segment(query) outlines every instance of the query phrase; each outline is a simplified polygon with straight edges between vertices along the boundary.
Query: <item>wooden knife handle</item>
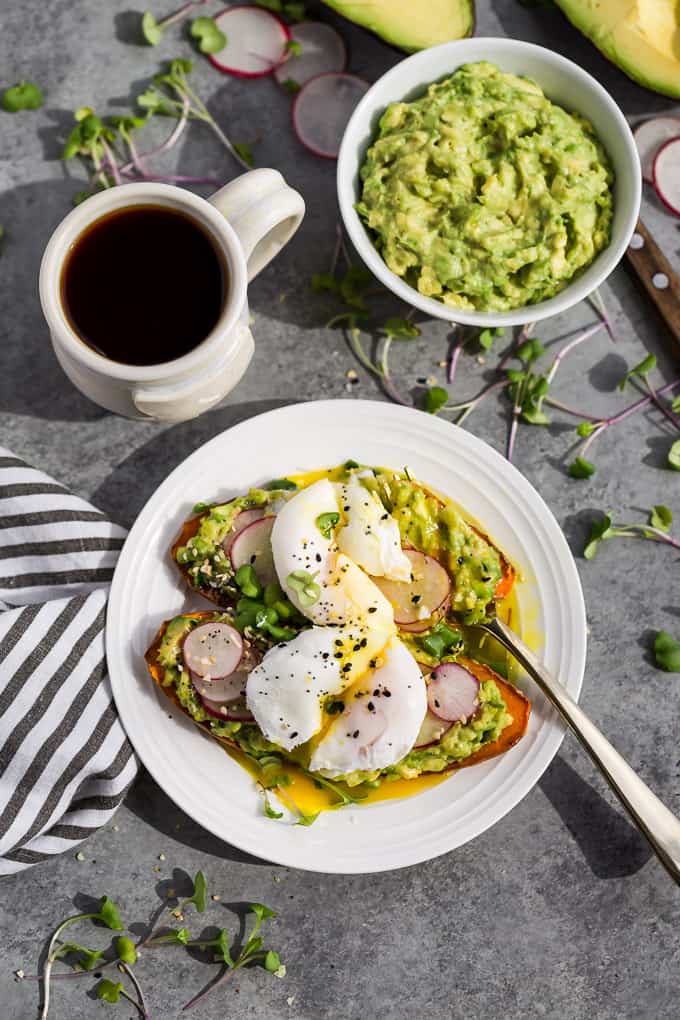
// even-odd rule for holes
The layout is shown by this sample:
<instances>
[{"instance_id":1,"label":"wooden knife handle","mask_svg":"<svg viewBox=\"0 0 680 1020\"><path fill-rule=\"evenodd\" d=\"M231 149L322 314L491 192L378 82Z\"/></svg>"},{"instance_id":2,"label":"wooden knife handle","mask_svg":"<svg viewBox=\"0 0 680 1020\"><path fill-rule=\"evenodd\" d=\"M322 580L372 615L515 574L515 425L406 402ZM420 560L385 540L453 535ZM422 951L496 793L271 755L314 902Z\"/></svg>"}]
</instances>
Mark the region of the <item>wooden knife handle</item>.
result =
<instances>
[{"instance_id":1,"label":"wooden knife handle","mask_svg":"<svg viewBox=\"0 0 680 1020\"><path fill-rule=\"evenodd\" d=\"M637 227L626 253L627 264L632 268L667 325L677 344L677 352L680 353L680 279L642 222L638 221Z\"/></svg>"}]
</instances>

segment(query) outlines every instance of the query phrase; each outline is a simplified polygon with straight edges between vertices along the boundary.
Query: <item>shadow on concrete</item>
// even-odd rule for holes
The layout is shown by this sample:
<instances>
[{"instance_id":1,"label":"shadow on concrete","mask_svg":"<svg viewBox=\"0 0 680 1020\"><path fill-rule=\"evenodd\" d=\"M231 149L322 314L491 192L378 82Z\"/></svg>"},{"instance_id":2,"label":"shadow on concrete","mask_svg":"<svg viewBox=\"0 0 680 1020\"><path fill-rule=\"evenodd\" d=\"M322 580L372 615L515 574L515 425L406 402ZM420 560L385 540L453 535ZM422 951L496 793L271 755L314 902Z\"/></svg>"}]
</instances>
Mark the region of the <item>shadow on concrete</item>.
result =
<instances>
[{"instance_id":1,"label":"shadow on concrete","mask_svg":"<svg viewBox=\"0 0 680 1020\"><path fill-rule=\"evenodd\" d=\"M3 346L3 370L0 376L0 406L3 412L55 421L91 421L99 419L107 413L89 401L75 389L60 368L53 353L38 297L38 274L43 251L54 228L72 208L73 195L84 185L76 180L50 179L14 187L0 194L0 220L6 231L2 261L3 282L0 291L0 333L5 334ZM51 149L61 128L56 127L54 139L48 139L49 129L43 130L43 145Z\"/></svg>"},{"instance_id":2,"label":"shadow on concrete","mask_svg":"<svg viewBox=\"0 0 680 1020\"><path fill-rule=\"evenodd\" d=\"M229 405L206 413L198 418L163 429L144 445L138 448L118 465L92 495L92 503L118 523L129 527L149 498L174 467L205 442L228 428L262 413L292 403L286 400L261 400ZM199 499L216 486L212 480L206 478L206 493L194 495ZM222 480L225 485L229 480Z\"/></svg>"},{"instance_id":3,"label":"shadow on concrete","mask_svg":"<svg viewBox=\"0 0 680 1020\"><path fill-rule=\"evenodd\" d=\"M559 815L581 850L590 869L598 878L619 878L637 873L653 854L648 843L635 827L603 798L600 793L581 777L560 755L555 758L550 768L539 782L539 786Z\"/></svg>"},{"instance_id":4,"label":"shadow on concrete","mask_svg":"<svg viewBox=\"0 0 680 1020\"><path fill-rule=\"evenodd\" d=\"M608 353L590 368L588 372L588 381L597 391L605 393L613 392L621 379L626 373L629 367L626 361L620 354Z\"/></svg>"},{"instance_id":5,"label":"shadow on concrete","mask_svg":"<svg viewBox=\"0 0 680 1020\"><path fill-rule=\"evenodd\" d=\"M134 815L157 831L189 847L222 859L231 860L239 863L268 865L268 862L244 852L213 835L203 828L180 809L174 803L155 782L149 774L143 769L128 794L125 801L126 806Z\"/></svg>"}]
</instances>

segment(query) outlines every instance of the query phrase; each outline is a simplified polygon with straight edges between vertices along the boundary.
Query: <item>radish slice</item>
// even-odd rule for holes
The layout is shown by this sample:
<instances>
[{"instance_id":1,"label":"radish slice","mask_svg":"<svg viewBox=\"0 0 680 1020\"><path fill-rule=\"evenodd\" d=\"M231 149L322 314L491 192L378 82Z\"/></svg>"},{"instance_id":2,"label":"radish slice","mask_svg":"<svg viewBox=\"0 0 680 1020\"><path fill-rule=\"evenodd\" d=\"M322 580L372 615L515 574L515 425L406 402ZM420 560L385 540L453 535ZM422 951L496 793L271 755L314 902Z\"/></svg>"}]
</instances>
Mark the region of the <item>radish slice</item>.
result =
<instances>
[{"instance_id":1,"label":"radish slice","mask_svg":"<svg viewBox=\"0 0 680 1020\"><path fill-rule=\"evenodd\" d=\"M254 718L247 708L244 698L240 698L227 704L224 704L202 697L202 704L206 711L212 716L222 721L254 722Z\"/></svg>"},{"instance_id":2,"label":"radish slice","mask_svg":"<svg viewBox=\"0 0 680 1020\"><path fill-rule=\"evenodd\" d=\"M212 622L200 625L189 632L183 643L182 650L184 661L188 669L199 678L210 678L213 682L221 678L229 678L239 665L243 655L243 641L239 632L229 624L221 622Z\"/></svg>"},{"instance_id":3,"label":"radish slice","mask_svg":"<svg viewBox=\"0 0 680 1020\"><path fill-rule=\"evenodd\" d=\"M291 79L301 86L314 77L325 72L343 72L347 62L347 52L343 39L330 25L316 21L308 21L291 27L290 34L292 39L300 45L302 51L298 56L291 55L274 70L274 75L279 84Z\"/></svg>"},{"instance_id":4,"label":"radish slice","mask_svg":"<svg viewBox=\"0 0 680 1020\"><path fill-rule=\"evenodd\" d=\"M479 707L479 695L480 683L467 669L455 663L444 663L435 669L427 690L428 703L430 711L441 719L451 722L466 721L476 713Z\"/></svg>"},{"instance_id":5,"label":"radish slice","mask_svg":"<svg viewBox=\"0 0 680 1020\"><path fill-rule=\"evenodd\" d=\"M421 748L429 746L438 742L441 738L451 727L452 723L442 719L428 711L425 716L419 732L414 747Z\"/></svg>"},{"instance_id":6,"label":"radish slice","mask_svg":"<svg viewBox=\"0 0 680 1020\"><path fill-rule=\"evenodd\" d=\"M680 117L672 116L661 116L644 121L635 128L634 137L640 158L643 178L649 183L653 183L653 166L654 160L661 146L670 139L680 135Z\"/></svg>"},{"instance_id":7,"label":"radish slice","mask_svg":"<svg viewBox=\"0 0 680 1020\"><path fill-rule=\"evenodd\" d=\"M450 604L450 597L447 597L444 601L428 619L420 620L410 624L400 624L401 630L411 633L420 634L430 629L441 617L445 615L449 608Z\"/></svg>"},{"instance_id":8,"label":"radish slice","mask_svg":"<svg viewBox=\"0 0 680 1020\"><path fill-rule=\"evenodd\" d=\"M680 134L665 143L659 150L654 160L653 167L653 179L654 187L660 199L669 210L677 216L680 216Z\"/></svg>"},{"instance_id":9,"label":"radish slice","mask_svg":"<svg viewBox=\"0 0 680 1020\"><path fill-rule=\"evenodd\" d=\"M386 578L378 577L372 578L394 608L395 621L399 626L428 624L421 629L427 629L431 624L431 618L444 604L450 595L451 583L446 569L434 558L417 550L405 549L405 554L411 562L412 578L410 582L393 581Z\"/></svg>"},{"instance_id":10,"label":"radish slice","mask_svg":"<svg viewBox=\"0 0 680 1020\"><path fill-rule=\"evenodd\" d=\"M324 158L336 159L345 128L356 106L369 87L367 82L353 74L331 72L318 75L308 81L297 95L292 108L293 127L300 142L313 153Z\"/></svg>"},{"instance_id":11,"label":"radish slice","mask_svg":"<svg viewBox=\"0 0 680 1020\"><path fill-rule=\"evenodd\" d=\"M223 539L222 544L224 551L228 554L231 546L237 535L253 522L259 520L265 516L265 511L261 508L253 508L240 511L236 516L233 522L232 528Z\"/></svg>"},{"instance_id":12,"label":"radish slice","mask_svg":"<svg viewBox=\"0 0 680 1020\"><path fill-rule=\"evenodd\" d=\"M254 521L236 535L231 545L229 553L233 568L237 571L242 565L251 564L260 583L266 585L277 580L273 557L271 542L271 534L275 517L264 517Z\"/></svg>"},{"instance_id":13,"label":"radish slice","mask_svg":"<svg viewBox=\"0 0 680 1020\"><path fill-rule=\"evenodd\" d=\"M202 699L208 699L215 704L221 704L234 701L244 696L245 688L248 674L244 671L238 670L229 676L213 678L208 675L200 676L195 673L191 672L192 683Z\"/></svg>"},{"instance_id":14,"label":"radish slice","mask_svg":"<svg viewBox=\"0 0 680 1020\"><path fill-rule=\"evenodd\" d=\"M351 703L349 711L342 714L335 724L347 731L348 738L355 740L359 754L374 744L386 731L388 723L386 714L370 700L361 699ZM367 708L369 704L373 706L372 709ZM353 738L356 732L358 737Z\"/></svg>"},{"instance_id":15,"label":"radish slice","mask_svg":"<svg viewBox=\"0 0 680 1020\"><path fill-rule=\"evenodd\" d=\"M289 29L278 17L268 10L256 6L240 5L225 9L214 17L214 21L227 38L226 47L208 57L221 72L244 78L256 78L270 75L284 59L286 54L286 45L290 37Z\"/></svg>"}]
</instances>

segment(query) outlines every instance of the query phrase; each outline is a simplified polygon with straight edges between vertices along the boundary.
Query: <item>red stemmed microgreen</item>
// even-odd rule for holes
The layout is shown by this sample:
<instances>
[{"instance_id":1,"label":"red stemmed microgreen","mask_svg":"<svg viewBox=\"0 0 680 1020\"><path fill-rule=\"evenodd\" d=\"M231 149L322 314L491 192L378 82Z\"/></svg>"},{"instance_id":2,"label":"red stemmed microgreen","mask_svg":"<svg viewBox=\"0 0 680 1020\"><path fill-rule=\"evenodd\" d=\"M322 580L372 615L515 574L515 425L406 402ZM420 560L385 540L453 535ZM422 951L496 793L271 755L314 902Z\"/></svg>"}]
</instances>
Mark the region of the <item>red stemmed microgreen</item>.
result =
<instances>
[{"instance_id":1,"label":"red stemmed microgreen","mask_svg":"<svg viewBox=\"0 0 680 1020\"><path fill-rule=\"evenodd\" d=\"M143 13L141 20L141 28L142 36L149 45L155 46L159 44L165 29L187 17L195 8L204 4L207 0L190 0L180 8L159 21L149 9ZM221 49L224 43L217 48Z\"/></svg>"},{"instance_id":2,"label":"red stemmed microgreen","mask_svg":"<svg viewBox=\"0 0 680 1020\"><path fill-rule=\"evenodd\" d=\"M173 946L214 950L218 961L227 967L226 972L183 1008L188 1008L223 982L232 971L253 964L260 964L276 976L283 977L285 970L276 951L263 948L259 930L264 920L275 916L274 912L260 903L249 904L247 908L257 919L246 943L234 958L230 946L230 937L226 929L221 929L214 939L191 939L187 928L173 929L154 927L168 908L168 902L161 904L149 923L147 934L136 943L125 935L115 936L111 950L94 950L74 942L61 940L61 934L70 926L89 920L97 922L114 931L121 931L123 926L117 906L104 895L98 911L78 914L66 919L59 924L49 941L43 973L26 979L41 981L43 986L42 1007L39 1020L47 1020L50 1002L51 981L87 977L96 972L98 983L94 992L100 1001L115 1003L123 999L135 1006L143 1020L151 1020L141 983L132 969L147 950ZM199 914L205 911L207 904L207 887L205 877L199 870L194 879L192 895L185 899L178 909L174 909L177 899L173 890L168 892L174 916L179 918L191 904ZM71 971L52 975L52 968L57 961L69 964ZM122 976L118 981L102 976L102 972L115 967ZM128 980L134 994L125 987L123 979Z\"/></svg>"},{"instance_id":3,"label":"red stemmed microgreen","mask_svg":"<svg viewBox=\"0 0 680 1020\"><path fill-rule=\"evenodd\" d=\"M601 542L615 537L624 538L646 539L669 545L680 550L680 541L669 534L670 529L673 519L672 510L662 505L658 505L649 510L649 524L634 523L614 524L611 511L606 513L592 523L590 536L583 552L584 558L591 559L595 556Z\"/></svg>"},{"instance_id":4,"label":"red stemmed microgreen","mask_svg":"<svg viewBox=\"0 0 680 1020\"><path fill-rule=\"evenodd\" d=\"M171 60L165 71L154 76L152 85L136 98L138 105L148 113L154 113L162 116L177 117L187 116L191 120L196 120L208 124L223 145L236 161L246 170L251 166L239 154L230 140L214 119L203 101L190 86L187 77L192 69L192 62L181 58Z\"/></svg>"},{"instance_id":5,"label":"red stemmed microgreen","mask_svg":"<svg viewBox=\"0 0 680 1020\"><path fill-rule=\"evenodd\" d=\"M42 976L43 986L43 1002L40 1020L47 1020L50 998L50 983L51 975L54 964L59 958L75 950L79 953L84 948L75 944L61 941L60 936L68 927L86 920L98 921L110 929L118 931L122 930L122 925L118 909L113 901L104 895L101 900L99 911L76 914L65 919L56 928L48 944ZM91 968L86 964L95 963L99 956L86 949L82 957L87 970Z\"/></svg>"},{"instance_id":6,"label":"red stemmed microgreen","mask_svg":"<svg viewBox=\"0 0 680 1020\"><path fill-rule=\"evenodd\" d=\"M285 975L285 968L281 961L278 953L263 947L263 940L259 933L262 923L266 920L276 916L274 911L262 904L250 903L247 910L255 915L255 922L246 942L236 957L232 953L229 936L226 929L221 929L217 936L210 940L198 940L186 944L203 950L212 949L216 960L224 965L224 972L205 989L184 1005L182 1011L188 1010L229 979L237 970L252 964L259 963L267 970L281 977Z\"/></svg>"},{"instance_id":7,"label":"red stemmed microgreen","mask_svg":"<svg viewBox=\"0 0 680 1020\"><path fill-rule=\"evenodd\" d=\"M78 196L80 201L94 191L114 186L125 181L146 180L182 184L204 184L220 188L221 181L211 176L167 175L158 174L150 168L150 162L169 151L176 145L190 120L207 123L239 165L247 169L253 165L254 159L250 147L243 143L232 143L216 122L203 102L189 85L188 78L192 65L190 61L177 59L170 62L164 72L155 76L152 83L136 100L143 113L99 117L91 107L82 107L74 112L75 124L65 143L61 158L66 160L80 158L89 170L89 189ZM163 143L145 152L139 151L136 135L155 115L176 118L177 123Z\"/></svg>"}]
</instances>

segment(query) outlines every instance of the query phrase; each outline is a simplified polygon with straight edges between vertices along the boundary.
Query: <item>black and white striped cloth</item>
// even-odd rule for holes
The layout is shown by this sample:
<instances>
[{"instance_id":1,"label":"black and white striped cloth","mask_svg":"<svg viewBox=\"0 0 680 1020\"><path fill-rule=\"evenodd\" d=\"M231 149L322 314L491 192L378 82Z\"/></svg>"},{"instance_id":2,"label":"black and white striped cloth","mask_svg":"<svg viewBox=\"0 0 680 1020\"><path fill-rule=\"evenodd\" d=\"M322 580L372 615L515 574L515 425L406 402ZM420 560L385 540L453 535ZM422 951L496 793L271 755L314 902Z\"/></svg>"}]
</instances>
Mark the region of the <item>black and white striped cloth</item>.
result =
<instances>
[{"instance_id":1,"label":"black and white striped cloth","mask_svg":"<svg viewBox=\"0 0 680 1020\"><path fill-rule=\"evenodd\" d=\"M0 446L0 876L13 873L71 849L110 820L137 772L137 763L116 713L107 676L104 648L104 626L108 588L126 532L80 498Z\"/></svg>"}]
</instances>

